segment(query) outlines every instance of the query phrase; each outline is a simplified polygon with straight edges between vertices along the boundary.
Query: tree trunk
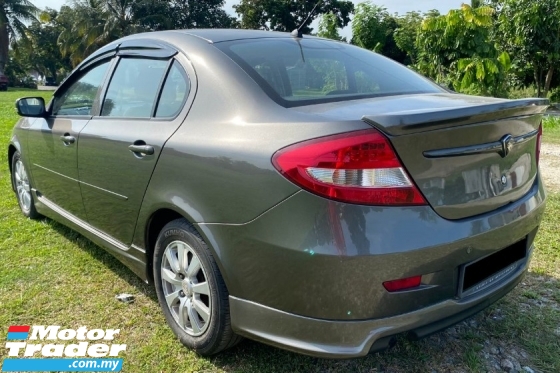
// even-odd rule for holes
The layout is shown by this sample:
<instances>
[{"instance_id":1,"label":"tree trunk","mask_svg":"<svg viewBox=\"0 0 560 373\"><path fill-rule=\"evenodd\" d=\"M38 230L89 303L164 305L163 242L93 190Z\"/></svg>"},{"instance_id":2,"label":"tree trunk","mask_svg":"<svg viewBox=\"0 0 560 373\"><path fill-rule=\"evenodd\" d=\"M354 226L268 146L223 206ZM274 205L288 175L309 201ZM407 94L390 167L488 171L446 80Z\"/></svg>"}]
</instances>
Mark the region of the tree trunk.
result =
<instances>
[{"instance_id":1,"label":"tree trunk","mask_svg":"<svg viewBox=\"0 0 560 373\"><path fill-rule=\"evenodd\" d=\"M542 94L542 90L543 72L543 68L539 67L539 96L537 97L542 97L541 94Z\"/></svg>"},{"instance_id":2,"label":"tree trunk","mask_svg":"<svg viewBox=\"0 0 560 373\"><path fill-rule=\"evenodd\" d=\"M547 73L545 83L544 90L543 95L544 93L544 97L547 97L548 91L549 93L551 83L552 81L554 70L554 65L551 65Z\"/></svg>"},{"instance_id":3,"label":"tree trunk","mask_svg":"<svg viewBox=\"0 0 560 373\"><path fill-rule=\"evenodd\" d=\"M541 92L540 85L540 78L539 69L537 65L535 63L534 68L534 80L536 85L537 91L537 97L540 97Z\"/></svg>"},{"instance_id":4,"label":"tree trunk","mask_svg":"<svg viewBox=\"0 0 560 373\"><path fill-rule=\"evenodd\" d=\"M9 36L7 27L5 24L0 26L0 74L4 74L5 68L6 65L8 61L9 51Z\"/></svg>"}]
</instances>

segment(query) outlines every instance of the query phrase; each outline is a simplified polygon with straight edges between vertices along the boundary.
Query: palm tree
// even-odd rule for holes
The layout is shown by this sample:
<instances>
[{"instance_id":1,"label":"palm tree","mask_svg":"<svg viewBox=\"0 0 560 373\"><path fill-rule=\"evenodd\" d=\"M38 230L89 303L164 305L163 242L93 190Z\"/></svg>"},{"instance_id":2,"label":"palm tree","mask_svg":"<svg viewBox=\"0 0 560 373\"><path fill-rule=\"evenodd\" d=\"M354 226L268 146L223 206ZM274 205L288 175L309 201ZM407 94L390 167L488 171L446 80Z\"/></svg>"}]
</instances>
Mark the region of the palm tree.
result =
<instances>
[{"instance_id":1,"label":"palm tree","mask_svg":"<svg viewBox=\"0 0 560 373\"><path fill-rule=\"evenodd\" d=\"M132 6L135 0L74 0L71 8L67 8L66 11L72 14L73 22L59 36L58 43L64 56L68 56L74 66L75 66L98 48L112 41L124 36L141 31L140 27L134 23L132 11Z\"/></svg>"},{"instance_id":2,"label":"palm tree","mask_svg":"<svg viewBox=\"0 0 560 373\"><path fill-rule=\"evenodd\" d=\"M39 12L39 9L33 5L29 0L0 0L0 74L3 74L8 58L10 42L14 42L17 38L26 38L25 32L27 28L25 23L30 23L37 20L36 16Z\"/></svg>"},{"instance_id":3,"label":"palm tree","mask_svg":"<svg viewBox=\"0 0 560 373\"><path fill-rule=\"evenodd\" d=\"M104 0L74 0L71 6L66 6L61 9L58 19L63 25L63 30L59 36L58 42L62 55L69 58L73 66L77 65L87 56L103 45L98 42L105 26L104 9Z\"/></svg>"}]
</instances>

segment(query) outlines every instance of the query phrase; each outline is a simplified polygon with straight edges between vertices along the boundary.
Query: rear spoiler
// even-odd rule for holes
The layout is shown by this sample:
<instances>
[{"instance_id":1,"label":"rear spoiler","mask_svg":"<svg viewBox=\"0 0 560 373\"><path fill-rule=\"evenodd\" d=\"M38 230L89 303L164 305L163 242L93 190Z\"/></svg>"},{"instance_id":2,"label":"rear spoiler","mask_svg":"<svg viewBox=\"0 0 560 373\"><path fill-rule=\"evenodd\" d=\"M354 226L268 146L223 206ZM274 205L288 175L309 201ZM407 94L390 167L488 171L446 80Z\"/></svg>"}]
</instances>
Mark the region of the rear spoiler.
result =
<instances>
[{"instance_id":1,"label":"rear spoiler","mask_svg":"<svg viewBox=\"0 0 560 373\"><path fill-rule=\"evenodd\" d=\"M506 118L535 115L544 113L549 106L549 99L544 99L533 99L505 100L501 102L490 103L456 108L421 110L409 111L405 110L383 115L366 115L362 117L363 121L392 136L397 136L451 127L467 125L477 123L493 121Z\"/></svg>"}]
</instances>

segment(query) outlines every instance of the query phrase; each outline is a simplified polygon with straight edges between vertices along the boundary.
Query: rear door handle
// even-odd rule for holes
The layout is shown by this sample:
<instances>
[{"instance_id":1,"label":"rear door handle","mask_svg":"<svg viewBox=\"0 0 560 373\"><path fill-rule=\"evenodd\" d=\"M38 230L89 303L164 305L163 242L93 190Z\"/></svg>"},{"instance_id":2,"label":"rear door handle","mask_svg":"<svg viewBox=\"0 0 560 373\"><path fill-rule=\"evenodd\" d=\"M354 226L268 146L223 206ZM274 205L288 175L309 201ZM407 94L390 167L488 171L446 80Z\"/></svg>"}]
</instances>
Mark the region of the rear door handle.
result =
<instances>
[{"instance_id":1,"label":"rear door handle","mask_svg":"<svg viewBox=\"0 0 560 373\"><path fill-rule=\"evenodd\" d=\"M139 155L153 155L154 153L154 147L150 145L131 145L127 148L132 152Z\"/></svg>"},{"instance_id":2,"label":"rear door handle","mask_svg":"<svg viewBox=\"0 0 560 373\"><path fill-rule=\"evenodd\" d=\"M75 143L76 139L75 137L68 134L66 134L60 137L60 138L63 142L65 145L69 145Z\"/></svg>"}]
</instances>

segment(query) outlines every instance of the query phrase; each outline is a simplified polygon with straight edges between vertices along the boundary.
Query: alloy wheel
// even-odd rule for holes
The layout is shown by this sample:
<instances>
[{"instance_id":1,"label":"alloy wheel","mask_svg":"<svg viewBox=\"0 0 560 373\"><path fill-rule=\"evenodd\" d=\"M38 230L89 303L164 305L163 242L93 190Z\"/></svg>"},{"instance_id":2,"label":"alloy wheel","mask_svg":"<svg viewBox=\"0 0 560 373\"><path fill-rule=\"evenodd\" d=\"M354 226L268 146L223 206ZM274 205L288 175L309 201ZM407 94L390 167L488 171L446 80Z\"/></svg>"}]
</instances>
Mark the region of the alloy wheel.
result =
<instances>
[{"instance_id":1,"label":"alloy wheel","mask_svg":"<svg viewBox=\"0 0 560 373\"><path fill-rule=\"evenodd\" d=\"M192 336L200 336L207 330L210 323L212 304L209 285L207 281L207 275L200 259L193 249L183 241L174 241L166 246L161 264L161 277L163 293L167 304L175 320L186 333Z\"/></svg>"},{"instance_id":2,"label":"alloy wheel","mask_svg":"<svg viewBox=\"0 0 560 373\"><path fill-rule=\"evenodd\" d=\"M30 211L32 202L31 190L27 173L24 165L20 158L18 159L15 165L14 173L16 190L20 204L25 211Z\"/></svg>"}]
</instances>

